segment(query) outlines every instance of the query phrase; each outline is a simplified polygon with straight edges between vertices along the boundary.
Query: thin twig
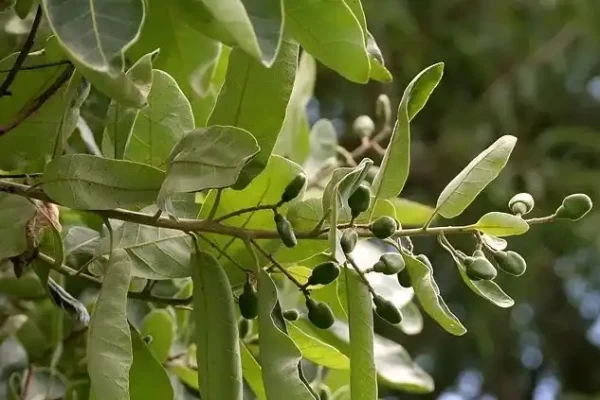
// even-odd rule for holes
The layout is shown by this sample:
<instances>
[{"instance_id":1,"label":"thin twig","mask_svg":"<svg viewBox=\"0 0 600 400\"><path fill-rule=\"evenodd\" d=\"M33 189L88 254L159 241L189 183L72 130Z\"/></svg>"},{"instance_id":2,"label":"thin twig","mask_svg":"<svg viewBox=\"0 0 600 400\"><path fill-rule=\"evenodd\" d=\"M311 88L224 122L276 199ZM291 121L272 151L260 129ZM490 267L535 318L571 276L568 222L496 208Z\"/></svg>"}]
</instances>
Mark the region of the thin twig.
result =
<instances>
[{"instance_id":1,"label":"thin twig","mask_svg":"<svg viewBox=\"0 0 600 400\"><path fill-rule=\"evenodd\" d=\"M64 65L68 65L72 63L68 60L61 60L61 61L46 63L30 66L22 66L17 70L22 71L26 71L42 69L47 68ZM9 72L13 69L8 70L0 70L0 73L5 73Z\"/></svg>"},{"instance_id":2,"label":"thin twig","mask_svg":"<svg viewBox=\"0 0 600 400\"><path fill-rule=\"evenodd\" d=\"M201 234L197 234L197 236L206 242L214 249L231 262L239 269L244 272L247 273L251 272L251 271L245 268L237 261L219 247L217 243L208 238L204 235Z\"/></svg>"},{"instance_id":3,"label":"thin twig","mask_svg":"<svg viewBox=\"0 0 600 400\"><path fill-rule=\"evenodd\" d=\"M273 210L277 208L277 204L267 204L265 205L261 205L240 209L230 213L224 215L214 220L214 222L219 223L225 220L233 217L242 215L246 213L258 211L263 210Z\"/></svg>"},{"instance_id":4,"label":"thin twig","mask_svg":"<svg viewBox=\"0 0 600 400\"><path fill-rule=\"evenodd\" d=\"M351 265L355 271L356 271L360 278L367 287L370 293L374 296L377 294L367 279L364 274L360 269L353 258L350 254L346 253L345 255L347 260Z\"/></svg>"},{"instance_id":5,"label":"thin twig","mask_svg":"<svg viewBox=\"0 0 600 400\"><path fill-rule=\"evenodd\" d=\"M218 190L217 188L215 199L211 209L207 218L207 220L213 220L219 207L223 189L219 188Z\"/></svg>"},{"instance_id":6,"label":"thin twig","mask_svg":"<svg viewBox=\"0 0 600 400\"><path fill-rule=\"evenodd\" d=\"M26 178L30 178L39 177L43 175L42 173L18 173L16 174L0 174L0 179L13 179Z\"/></svg>"}]
</instances>

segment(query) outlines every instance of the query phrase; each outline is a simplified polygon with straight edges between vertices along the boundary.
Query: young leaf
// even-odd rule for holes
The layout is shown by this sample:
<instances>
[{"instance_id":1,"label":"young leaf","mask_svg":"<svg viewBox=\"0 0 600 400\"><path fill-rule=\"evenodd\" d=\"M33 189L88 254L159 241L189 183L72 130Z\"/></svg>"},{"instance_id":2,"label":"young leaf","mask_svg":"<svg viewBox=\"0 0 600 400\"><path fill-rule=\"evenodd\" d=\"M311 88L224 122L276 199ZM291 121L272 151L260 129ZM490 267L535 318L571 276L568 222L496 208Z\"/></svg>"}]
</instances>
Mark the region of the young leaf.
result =
<instances>
[{"instance_id":1,"label":"young leaf","mask_svg":"<svg viewBox=\"0 0 600 400\"><path fill-rule=\"evenodd\" d=\"M509 135L505 135L499 139L470 162L446 187L439 196L437 203L435 212L440 214L445 218L453 218L461 214L474 200L481 191L491 182L497 177L506 164L518 138Z\"/></svg>"},{"instance_id":2,"label":"young leaf","mask_svg":"<svg viewBox=\"0 0 600 400\"><path fill-rule=\"evenodd\" d=\"M130 280L130 266L129 257L123 250L115 250L113 254L97 300L94 307L88 331L87 352L87 363L92 389L97 399L129 400L129 375L133 357L131 337L126 315L127 294Z\"/></svg>"},{"instance_id":3,"label":"young leaf","mask_svg":"<svg viewBox=\"0 0 600 400\"><path fill-rule=\"evenodd\" d=\"M260 366L252 354L248 349L244 343L240 339L240 345L242 364L243 377L252 390L257 400L267 400L262 377L262 372Z\"/></svg>"},{"instance_id":4,"label":"young leaf","mask_svg":"<svg viewBox=\"0 0 600 400\"><path fill-rule=\"evenodd\" d=\"M43 188L47 195L59 204L71 208L93 210L103 210L122 207L139 207L154 202L157 196L164 177L164 173L153 167L128 161L118 160L112 160L84 154L75 154L63 156L54 160L46 166L43 178Z\"/></svg>"},{"instance_id":5,"label":"young leaf","mask_svg":"<svg viewBox=\"0 0 600 400\"><path fill-rule=\"evenodd\" d=\"M444 63L437 63L427 68L417 75L409 84L405 90L398 109L397 118L390 141L380 167L373 182L372 188L376 199L386 199L398 196L404 187L408 177L410 161L410 122L423 107L442 78Z\"/></svg>"},{"instance_id":6,"label":"young leaf","mask_svg":"<svg viewBox=\"0 0 600 400\"><path fill-rule=\"evenodd\" d=\"M331 346L308 334L295 325L290 323L287 327L289 335L301 352L304 358L324 367L332 369L350 369L350 362L348 357L332 346Z\"/></svg>"},{"instance_id":7,"label":"young leaf","mask_svg":"<svg viewBox=\"0 0 600 400\"><path fill-rule=\"evenodd\" d=\"M298 49L298 45L291 41L287 40L282 43L280 52L275 62L271 68L267 68L251 58L240 49L235 48L231 51L229 65L225 81L207 125L228 125L235 126L248 131L255 137L260 147L260 153L243 169L236 187L243 188L249 184L266 166L284 121L286 108L291 94L296 68Z\"/></svg>"},{"instance_id":8,"label":"young leaf","mask_svg":"<svg viewBox=\"0 0 600 400\"><path fill-rule=\"evenodd\" d=\"M169 355L170 349L175 337L175 323L173 315L166 309L154 309L144 317L141 327L141 334L144 336L148 336L152 337L152 341L147 346L157 360L162 363L166 360Z\"/></svg>"},{"instance_id":9,"label":"young leaf","mask_svg":"<svg viewBox=\"0 0 600 400\"><path fill-rule=\"evenodd\" d=\"M424 310L428 314L443 328L450 333L454 335L460 336L466 333L466 329L453 313L449 309L440 295L439 288L433 277L433 271L429 265L427 265L410 254L403 252L402 255L406 263L406 267L410 275L411 281L415 294Z\"/></svg>"},{"instance_id":10,"label":"young leaf","mask_svg":"<svg viewBox=\"0 0 600 400\"><path fill-rule=\"evenodd\" d=\"M227 276L219 263L212 255L202 252L196 244L196 248L192 255L190 264L194 286L194 314L196 325L195 335L197 354L199 387L202 398L208 400L242 400L242 376L239 339L233 294Z\"/></svg>"},{"instance_id":11,"label":"young leaf","mask_svg":"<svg viewBox=\"0 0 600 400\"><path fill-rule=\"evenodd\" d=\"M2 239L2 244L0 247L0 259L4 259L22 254L27 248L26 231L26 224L35 214L35 206L26 198L5 193L0 193L0 236Z\"/></svg>"},{"instance_id":12,"label":"young leaf","mask_svg":"<svg viewBox=\"0 0 600 400\"><path fill-rule=\"evenodd\" d=\"M369 31L366 31L367 38L366 45L367 51L369 55L370 65L370 78L374 80L386 83L392 81L393 77L391 73L385 66L385 62L382 54L380 49L375 40L375 39Z\"/></svg>"},{"instance_id":13,"label":"young leaf","mask_svg":"<svg viewBox=\"0 0 600 400\"><path fill-rule=\"evenodd\" d=\"M403 227L410 226L421 226L427 222L433 213L434 209L430 206L406 199L397 197L389 199L395 208L396 216L401 223Z\"/></svg>"},{"instance_id":14,"label":"young leaf","mask_svg":"<svg viewBox=\"0 0 600 400\"><path fill-rule=\"evenodd\" d=\"M529 227L528 223L520 217L510 214L498 212L489 212L481 217L473 227L479 231L486 234L501 237L519 235L523 234L528 231Z\"/></svg>"},{"instance_id":15,"label":"young leaf","mask_svg":"<svg viewBox=\"0 0 600 400\"><path fill-rule=\"evenodd\" d=\"M345 272L350 336L350 372L351 376L350 385L353 400L370 400L378 398L377 375L374 352L373 311L371 295L367 287L353 270L345 268Z\"/></svg>"},{"instance_id":16,"label":"young leaf","mask_svg":"<svg viewBox=\"0 0 600 400\"><path fill-rule=\"evenodd\" d=\"M275 400L280 398L283 392L288 400L316 400L305 379L302 375L301 361L302 357L301 353L287 333L286 324L283 318L278 300L276 287L270 276L260 268L258 276L259 312L259 329L260 361L265 388L268 400Z\"/></svg>"}]
</instances>

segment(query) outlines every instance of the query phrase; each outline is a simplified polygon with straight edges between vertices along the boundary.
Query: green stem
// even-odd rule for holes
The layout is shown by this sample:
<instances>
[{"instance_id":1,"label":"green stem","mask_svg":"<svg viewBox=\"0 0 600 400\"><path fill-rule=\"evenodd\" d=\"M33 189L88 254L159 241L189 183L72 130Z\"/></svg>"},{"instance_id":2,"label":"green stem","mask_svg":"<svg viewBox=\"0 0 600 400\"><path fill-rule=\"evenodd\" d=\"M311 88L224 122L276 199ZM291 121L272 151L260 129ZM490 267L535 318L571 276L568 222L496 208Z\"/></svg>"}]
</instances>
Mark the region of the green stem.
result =
<instances>
[{"instance_id":1,"label":"green stem","mask_svg":"<svg viewBox=\"0 0 600 400\"><path fill-rule=\"evenodd\" d=\"M360 269L353 258L349 253L345 254L347 260L358 274L360 278L367 287L370 293L374 296L376 296L376 292L375 291L365 276L364 272L360 270Z\"/></svg>"},{"instance_id":2,"label":"green stem","mask_svg":"<svg viewBox=\"0 0 600 400\"><path fill-rule=\"evenodd\" d=\"M214 222L219 223L227 219L247 213L262 210L275 210L278 205L276 204L269 204L265 205L261 205L240 209L230 213L224 215L214 220Z\"/></svg>"},{"instance_id":3,"label":"green stem","mask_svg":"<svg viewBox=\"0 0 600 400\"><path fill-rule=\"evenodd\" d=\"M217 188L215 199L208 216L206 220L213 220L215 216L219 206L222 194L223 189L219 188L218 190Z\"/></svg>"}]
</instances>

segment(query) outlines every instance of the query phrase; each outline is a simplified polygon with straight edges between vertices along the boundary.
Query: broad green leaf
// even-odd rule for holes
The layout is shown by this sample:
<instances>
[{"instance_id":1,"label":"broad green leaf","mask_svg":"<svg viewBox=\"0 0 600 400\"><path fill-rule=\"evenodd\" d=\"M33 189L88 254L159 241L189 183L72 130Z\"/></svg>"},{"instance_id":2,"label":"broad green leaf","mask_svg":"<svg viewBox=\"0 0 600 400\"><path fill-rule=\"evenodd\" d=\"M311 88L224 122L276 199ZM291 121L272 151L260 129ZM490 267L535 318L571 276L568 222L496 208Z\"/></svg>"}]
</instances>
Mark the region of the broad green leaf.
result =
<instances>
[{"instance_id":1,"label":"broad green leaf","mask_svg":"<svg viewBox=\"0 0 600 400\"><path fill-rule=\"evenodd\" d=\"M344 0L317 0L300 2L287 0L285 9L286 26L301 46L318 60L350 81L360 83L365 83L369 80L370 65L366 47L365 36L359 22L353 14L351 9L345 4Z\"/></svg>"},{"instance_id":2,"label":"broad green leaf","mask_svg":"<svg viewBox=\"0 0 600 400\"><path fill-rule=\"evenodd\" d=\"M408 177L410 162L410 122L425 105L431 94L442 78L444 63L437 63L420 72L409 84L405 90L398 108L397 119L391 138L380 167L373 181L372 189L376 199L387 199L395 197L402 191Z\"/></svg>"},{"instance_id":3,"label":"broad green leaf","mask_svg":"<svg viewBox=\"0 0 600 400\"><path fill-rule=\"evenodd\" d=\"M212 126L208 128L201 128L190 132L181 139L175 146L170 156L170 160L166 178L161 188L159 203L162 209L167 209L167 198L174 193L189 192L195 192L211 188L223 188L231 186L236 182L242 169L259 150L255 138L245 130L230 126Z\"/></svg>"},{"instance_id":4,"label":"broad green leaf","mask_svg":"<svg viewBox=\"0 0 600 400\"><path fill-rule=\"evenodd\" d=\"M174 146L186 133L194 128L194 120L190 104L179 88L176 81L168 74L159 70L153 70L152 87L148 97L148 105L140 110L133 126L131 137L125 152L125 158L129 160L152 165L159 168L164 169L171 150Z\"/></svg>"},{"instance_id":5,"label":"broad green leaf","mask_svg":"<svg viewBox=\"0 0 600 400\"><path fill-rule=\"evenodd\" d=\"M43 0L44 13L52 29L67 52L70 58L79 62L97 71L108 72L121 71L123 63L123 51L137 39L144 16L144 2L140 0L92 0L85 2L74 0Z\"/></svg>"},{"instance_id":6,"label":"broad green leaf","mask_svg":"<svg viewBox=\"0 0 600 400\"><path fill-rule=\"evenodd\" d=\"M26 230L27 223L35 214L35 208L34 204L24 197L4 193L0 193L0 236L2 239L2 244L0 247L0 260L15 256L21 254L27 249Z\"/></svg>"},{"instance_id":7,"label":"broad green leaf","mask_svg":"<svg viewBox=\"0 0 600 400\"><path fill-rule=\"evenodd\" d=\"M292 324L288 324L287 327L289 335L301 352L303 357L313 362L318 365L333 369L350 369L350 360L342 353L334 347L321 341L305 332L298 327Z\"/></svg>"},{"instance_id":8,"label":"broad green leaf","mask_svg":"<svg viewBox=\"0 0 600 400\"><path fill-rule=\"evenodd\" d=\"M145 344L140 335L134 328L130 326L130 331L132 342L133 360L129 374L130 384L130 400L145 400L149 399L164 400L173 400L174 396L173 389L167 373L161 364L161 362L154 357L150 348Z\"/></svg>"},{"instance_id":9,"label":"broad green leaf","mask_svg":"<svg viewBox=\"0 0 600 400\"><path fill-rule=\"evenodd\" d=\"M276 400L281 398L281 394L285 393L286 400L317 400L312 392L303 376L301 364L302 355L299 349L288 335L286 326L277 297L277 288L269 275L260 268L258 276L259 314L259 329L260 361L267 400Z\"/></svg>"},{"instance_id":10,"label":"broad green leaf","mask_svg":"<svg viewBox=\"0 0 600 400\"><path fill-rule=\"evenodd\" d=\"M346 267L345 271L348 313L350 344L350 385L353 400L372 400L378 398L377 375L375 363L374 348L373 315L371 294L356 272Z\"/></svg>"},{"instance_id":11,"label":"broad green leaf","mask_svg":"<svg viewBox=\"0 0 600 400\"><path fill-rule=\"evenodd\" d=\"M310 151L309 156L304 165L304 169L309 177L315 176L321 169L328 160L335 158L337 154L338 138L335 128L330 120L324 119L319 119L313 126L310 132Z\"/></svg>"},{"instance_id":12,"label":"broad green leaf","mask_svg":"<svg viewBox=\"0 0 600 400\"><path fill-rule=\"evenodd\" d=\"M174 316L166 309L154 309L144 317L141 327L141 334L144 336L152 336L152 341L148 344L148 348L157 360L162 363L168 358L171 346L173 343L175 335L175 323Z\"/></svg>"},{"instance_id":13,"label":"broad green leaf","mask_svg":"<svg viewBox=\"0 0 600 400\"><path fill-rule=\"evenodd\" d=\"M260 366L254 357L243 342L240 340L240 345L242 364L243 378L250 387L258 400L266 400L266 395L262 375L262 371Z\"/></svg>"},{"instance_id":14,"label":"broad green leaf","mask_svg":"<svg viewBox=\"0 0 600 400\"><path fill-rule=\"evenodd\" d=\"M401 312L403 317L401 322L399 326L402 331L403 332L408 335L416 335L422 332L423 326L423 317L421 311L412 301L407 303L401 308Z\"/></svg>"},{"instance_id":15,"label":"broad green leaf","mask_svg":"<svg viewBox=\"0 0 600 400\"><path fill-rule=\"evenodd\" d=\"M214 62L214 67L210 64L205 65L202 69L198 70L194 76L193 84L194 94L191 103L197 128L206 126L215 104L218 96L224 84L229 62L229 56L231 51L230 47L220 46L220 50L218 56Z\"/></svg>"},{"instance_id":16,"label":"broad green leaf","mask_svg":"<svg viewBox=\"0 0 600 400\"><path fill-rule=\"evenodd\" d=\"M92 389L97 399L129 400L129 373L133 360L132 341L126 315L127 295L130 279L130 263L128 254L121 250L115 250L113 254L97 300L94 306L88 331L87 348L87 367L91 382Z\"/></svg>"},{"instance_id":17,"label":"broad green leaf","mask_svg":"<svg viewBox=\"0 0 600 400\"><path fill-rule=\"evenodd\" d=\"M396 216L403 226L421 226L427 222L433 213L434 208L417 202L402 198L395 197L388 200L393 204L396 212Z\"/></svg>"},{"instance_id":18,"label":"broad green leaf","mask_svg":"<svg viewBox=\"0 0 600 400\"><path fill-rule=\"evenodd\" d=\"M475 158L449 183L439 196L436 207L436 212L449 219L460 215L475 199L484 188L498 176L506 164L518 138L509 135L505 135L500 138Z\"/></svg>"},{"instance_id":19,"label":"broad green leaf","mask_svg":"<svg viewBox=\"0 0 600 400\"><path fill-rule=\"evenodd\" d=\"M500 237L520 235L526 233L529 229L528 223L520 217L510 214L498 212L489 212L481 217L473 227L483 233Z\"/></svg>"},{"instance_id":20,"label":"broad green leaf","mask_svg":"<svg viewBox=\"0 0 600 400\"><path fill-rule=\"evenodd\" d=\"M46 166L43 178L43 188L47 195L61 205L72 208L81 209L102 210L123 207L140 207L155 201L164 177L164 172L147 165L121 160L114 160L83 154L76 154L63 156L54 160Z\"/></svg>"},{"instance_id":21,"label":"broad green leaf","mask_svg":"<svg viewBox=\"0 0 600 400\"><path fill-rule=\"evenodd\" d=\"M194 314L196 327L195 332L200 392L203 399L210 400L242 400L242 375L239 339L233 294L227 276L219 263L211 254L201 252L196 245L196 250L192 255L190 265L194 287Z\"/></svg>"},{"instance_id":22,"label":"broad green leaf","mask_svg":"<svg viewBox=\"0 0 600 400\"><path fill-rule=\"evenodd\" d=\"M231 51L228 70L224 85L218 97L217 102L208 122L208 126L217 125L228 125L247 130L255 137L261 150L254 159L244 168L235 187L242 188L248 185L265 167L269 159L284 121L287 105L289 101L295 76L298 51L298 45L286 39L282 44L280 53L271 68L267 68L251 58L240 49L235 48Z\"/></svg>"},{"instance_id":23,"label":"broad green leaf","mask_svg":"<svg viewBox=\"0 0 600 400\"><path fill-rule=\"evenodd\" d=\"M406 267L410 277L412 286L416 296L425 312L429 315L443 328L450 333L454 335L460 336L466 333L466 329L454 314L448 308L441 296L439 288L433 277L433 271L431 267L425 264L410 254L403 252L402 255L406 263Z\"/></svg>"}]
</instances>

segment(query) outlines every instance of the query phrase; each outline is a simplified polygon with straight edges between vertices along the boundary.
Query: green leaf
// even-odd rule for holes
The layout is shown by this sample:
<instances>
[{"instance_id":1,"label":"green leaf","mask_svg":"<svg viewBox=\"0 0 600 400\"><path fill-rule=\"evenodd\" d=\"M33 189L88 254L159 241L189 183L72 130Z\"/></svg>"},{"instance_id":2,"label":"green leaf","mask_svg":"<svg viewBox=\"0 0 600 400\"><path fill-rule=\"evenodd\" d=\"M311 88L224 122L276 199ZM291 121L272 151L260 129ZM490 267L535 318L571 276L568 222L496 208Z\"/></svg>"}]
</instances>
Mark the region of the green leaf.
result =
<instances>
[{"instance_id":1,"label":"green leaf","mask_svg":"<svg viewBox=\"0 0 600 400\"><path fill-rule=\"evenodd\" d=\"M242 374L238 332L234 300L229 281L225 272L219 263L211 254L201 252L196 245L196 250L192 255L191 261L192 277L194 284L194 314L196 326L195 333L200 391L202 398L208 400L242 400Z\"/></svg>"},{"instance_id":2,"label":"green leaf","mask_svg":"<svg viewBox=\"0 0 600 400\"><path fill-rule=\"evenodd\" d=\"M15 256L21 254L27 249L26 230L26 224L35 214L35 206L27 199L23 197L0 192L0 236L2 239L2 244L0 247L0 260Z\"/></svg>"},{"instance_id":3,"label":"green leaf","mask_svg":"<svg viewBox=\"0 0 600 400\"><path fill-rule=\"evenodd\" d=\"M351 373L350 385L353 400L370 400L378 398L377 376L374 353L373 310L371 294L356 272L345 267L345 271L350 338L350 359Z\"/></svg>"},{"instance_id":4,"label":"green leaf","mask_svg":"<svg viewBox=\"0 0 600 400\"><path fill-rule=\"evenodd\" d=\"M130 280L130 264L129 257L123 250L114 250L106 276L103 281L101 290L93 310L88 331L87 350L87 365L93 391L97 399L129 400L129 373L133 361L132 342L126 315L127 294Z\"/></svg>"},{"instance_id":5,"label":"green leaf","mask_svg":"<svg viewBox=\"0 0 600 400\"><path fill-rule=\"evenodd\" d=\"M373 181L372 189L376 199L387 199L395 197L402 191L408 177L410 162L410 122L425 105L431 94L440 81L443 74L444 63L437 63L423 70L411 81L405 90L398 109L397 120L393 130L391 138L380 167Z\"/></svg>"},{"instance_id":6,"label":"green leaf","mask_svg":"<svg viewBox=\"0 0 600 400\"><path fill-rule=\"evenodd\" d=\"M123 51L136 40L144 17L144 2L140 0L118 0L112 1L92 0L88 2L55 0L43 0L44 13L52 29L67 52L70 58L79 62L97 71L108 72L121 71L123 63Z\"/></svg>"},{"instance_id":7,"label":"green leaf","mask_svg":"<svg viewBox=\"0 0 600 400\"><path fill-rule=\"evenodd\" d=\"M403 252L402 255L406 263L406 267L410 275L412 286L416 296L425 312L429 315L443 328L448 332L454 335L460 336L466 333L466 329L453 313L449 309L442 298L440 294L439 288L433 277L433 271L431 267L425 264L410 254Z\"/></svg>"},{"instance_id":8,"label":"green leaf","mask_svg":"<svg viewBox=\"0 0 600 400\"><path fill-rule=\"evenodd\" d=\"M374 80L386 83L390 82L394 79L391 73L385 66L385 62L381 51L375 40L375 39L369 31L366 31L367 39L366 45L367 51L369 55L370 65L370 78Z\"/></svg>"},{"instance_id":9,"label":"green leaf","mask_svg":"<svg viewBox=\"0 0 600 400\"><path fill-rule=\"evenodd\" d=\"M305 379L302 372L301 361L302 357L301 353L287 333L286 323L283 318L278 300L276 287L270 276L263 270L259 268L258 277L259 315L259 329L260 361L267 399L274 400L281 398L281 393L285 393L286 399L295 400L316 400Z\"/></svg>"},{"instance_id":10,"label":"green leaf","mask_svg":"<svg viewBox=\"0 0 600 400\"><path fill-rule=\"evenodd\" d=\"M14 6L14 10L18 16L22 19L25 19L29 14L32 10L34 3L38 3L37 2L36 0L17 0L15 5Z\"/></svg>"},{"instance_id":11,"label":"green leaf","mask_svg":"<svg viewBox=\"0 0 600 400\"><path fill-rule=\"evenodd\" d=\"M296 68L298 49L298 45L287 40L282 43L280 52L275 62L271 68L267 68L251 58L240 49L235 48L231 51L228 70L224 85L218 97L217 102L208 122L208 126L217 125L228 125L247 130L255 137L261 150L257 155L243 170L236 187L241 188L246 186L265 168L276 142L284 121L287 105L291 94Z\"/></svg>"},{"instance_id":12,"label":"green leaf","mask_svg":"<svg viewBox=\"0 0 600 400\"><path fill-rule=\"evenodd\" d=\"M63 206L79 209L103 210L122 207L140 207L153 202L157 196L164 177L164 172L147 165L121 160L114 160L83 154L75 154L57 158L47 165L43 177L43 189L50 198Z\"/></svg>"},{"instance_id":13,"label":"green leaf","mask_svg":"<svg viewBox=\"0 0 600 400\"><path fill-rule=\"evenodd\" d=\"M130 326L130 333L132 340L133 360L129 374L130 384L130 400L145 400L149 399L164 400L173 400L174 395L169 376L159 361L153 355L150 348L145 344L140 335L134 328Z\"/></svg>"},{"instance_id":14,"label":"green leaf","mask_svg":"<svg viewBox=\"0 0 600 400\"><path fill-rule=\"evenodd\" d=\"M475 158L449 183L439 196L435 211L440 214L445 218L453 218L461 214L474 200L485 187L496 178L505 166L518 138L509 135L505 135L500 138Z\"/></svg>"},{"instance_id":15,"label":"green leaf","mask_svg":"<svg viewBox=\"0 0 600 400\"><path fill-rule=\"evenodd\" d=\"M171 346L173 343L175 336L175 321L172 313L165 309L154 309L144 317L141 327L141 334L144 336L152 336L152 341L148 344L148 348L157 360L162 363L168 358Z\"/></svg>"},{"instance_id":16,"label":"green leaf","mask_svg":"<svg viewBox=\"0 0 600 400\"><path fill-rule=\"evenodd\" d=\"M174 148L171 154L166 178L162 185L158 202L162 209L167 209L167 198L174 193L193 192L211 188L223 188L231 186L236 182L242 169L259 150L255 138L245 130L229 126L212 126L208 128L202 128L189 132Z\"/></svg>"},{"instance_id":17,"label":"green leaf","mask_svg":"<svg viewBox=\"0 0 600 400\"><path fill-rule=\"evenodd\" d=\"M220 45L220 49L213 68L211 64L206 65L197 71L195 76L194 95L191 103L195 119L196 127L201 127L206 126L215 104L218 96L224 84L229 62L230 48Z\"/></svg>"},{"instance_id":18,"label":"green leaf","mask_svg":"<svg viewBox=\"0 0 600 400\"><path fill-rule=\"evenodd\" d=\"M25 314L16 314L15 315L11 315L5 318L0 326L0 345L9 337L13 336L26 322L28 318Z\"/></svg>"},{"instance_id":19,"label":"green leaf","mask_svg":"<svg viewBox=\"0 0 600 400\"><path fill-rule=\"evenodd\" d=\"M303 357L319 365L332 369L350 369L350 360L342 353L334 347L327 344L308 334L293 324L287 324L288 333L290 337L294 342L301 352Z\"/></svg>"},{"instance_id":20,"label":"green leaf","mask_svg":"<svg viewBox=\"0 0 600 400\"><path fill-rule=\"evenodd\" d=\"M33 298L34 299L44 296L46 292L39 279L33 274L26 273L19 278L13 277L2 277L0 280L0 294L8 296L12 296L27 299ZM2 236L8 238L9 236Z\"/></svg>"},{"instance_id":21,"label":"green leaf","mask_svg":"<svg viewBox=\"0 0 600 400\"><path fill-rule=\"evenodd\" d=\"M192 389L199 390L198 372L187 366L180 363L173 363L169 365L169 370L175 374L180 380Z\"/></svg>"},{"instance_id":22,"label":"green leaf","mask_svg":"<svg viewBox=\"0 0 600 400\"><path fill-rule=\"evenodd\" d=\"M489 212L481 217L473 227L481 232L498 237L502 237L520 235L526 233L529 229L529 225L523 218L510 214L498 212Z\"/></svg>"},{"instance_id":23,"label":"green leaf","mask_svg":"<svg viewBox=\"0 0 600 400\"><path fill-rule=\"evenodd\" d=\"M350 81L360 83L365 83L369 80L370 65L365 43L365 36L360 24L343 0L314 0L309 2L287 2L285 10L286 20L286 26L303 48L325 65L334 70Z\"/></svg>"},{"instance_id":24,"label":"green leaf","mask_svg":"<svg viewBox=\"0 0 600 400\"><path fill-rule=\"evenodd\" d=\"M257 400L266 400L266 395L262 375L262 371L260 366L254 357L243 342L240 340L240 345L242 364L243 377L252 390Z\"/></svg>"},{"instance_id":25,"label":"green leaf","mask_svg":"<svg viewBox=\"0 0 600 400\"><path fill-rule=\"evenodd\" d=\"M399 326L402 331L403 332L408 335L416 335L422 332L423 326L423 317L417 305L410 301L401 308L401 312L403 317L401 322Z\"/></svg>"},{"instance_id":26,"label":"green leaf","mask_svg":"<svg viewBox=\"0 0 600 400\"><path fill-rule=\"evenodd\" d=\"M402 198L395 197L389 200L395 209L396 216L403 226L421 226L426 223L434 212L434 208L417 202Z\"/></svg>"}]
</instances>

